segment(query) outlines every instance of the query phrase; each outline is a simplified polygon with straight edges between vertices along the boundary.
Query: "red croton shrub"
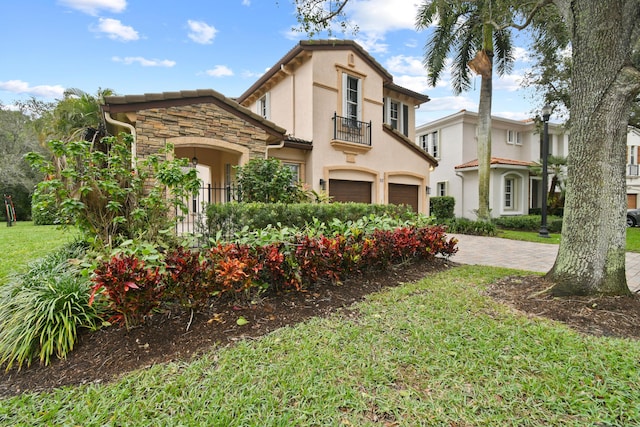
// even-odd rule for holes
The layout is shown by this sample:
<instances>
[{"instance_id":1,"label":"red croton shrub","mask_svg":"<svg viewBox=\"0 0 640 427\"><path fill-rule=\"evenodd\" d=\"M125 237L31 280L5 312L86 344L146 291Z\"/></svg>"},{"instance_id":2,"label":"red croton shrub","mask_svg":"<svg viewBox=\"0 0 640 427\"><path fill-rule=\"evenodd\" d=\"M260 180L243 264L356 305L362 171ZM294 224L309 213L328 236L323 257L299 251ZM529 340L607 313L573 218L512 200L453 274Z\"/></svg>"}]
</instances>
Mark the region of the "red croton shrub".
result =
<instances>
[{"instance_id":1,"label":"red croton shrub","mask_svg":"<svg viewBox=\"0 0 640 427\"><path fill-rule=\"evenodd\" d=\"M238 244L220 244L203 253L178 248L166 254L162 271L157 268L146 268L143 262L132 256L115 257L99 266L95 272L92 299L98 291L108 296L110 309L115 313L112 320L128 325L137 323L163 303L177 303L190 309L197 309L207 304L211 297L228 297L236 301L247 302L257 293L267 291L299 290L325 283L337 283L354 274L383 270L393 264L416 258L431 259L437 255L450 256L457 252L456 239L447 239L444 227L400 227L394 230L377 230L367 236L361 234L357 236L316 237L302 236L292 243L281 242L257 247Z\"/></svg>"},{"instance_id":2,"label":"red croton shrub","mask_svg":"<svg viewBox=\"0 0 640 427\"><path fill-rule=\"evenodd\" d=\"M94 283L88 304L92 304L98 292L106 295L108 302L108 308L113 314L108 321L124 324L128 327L142 322L145 316L149 314L152 310L160 305L164 289L160 284L162 277L157 267L151 268L146 268L144 262L133 256L114 256L107 262L102 263L98 266L92 279Z\"/></svg>"}]
</instances>

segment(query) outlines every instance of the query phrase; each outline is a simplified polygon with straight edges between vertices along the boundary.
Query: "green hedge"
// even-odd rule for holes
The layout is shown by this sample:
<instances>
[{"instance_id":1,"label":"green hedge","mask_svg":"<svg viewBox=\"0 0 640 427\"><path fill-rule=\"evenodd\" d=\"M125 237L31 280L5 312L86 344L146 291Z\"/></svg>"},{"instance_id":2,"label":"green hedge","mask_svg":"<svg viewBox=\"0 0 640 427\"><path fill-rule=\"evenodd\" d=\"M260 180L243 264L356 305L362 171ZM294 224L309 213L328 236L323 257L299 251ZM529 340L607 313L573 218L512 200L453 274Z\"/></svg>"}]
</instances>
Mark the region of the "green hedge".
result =
<instances>
[{"instance_id":1,"label":"green hedge","mask_svg":"<svg viewBox=\"0 0 640 427\"><path fill-rule=\"evenodd\" d=\"M501 228L513 230L532 231L539 231L541 224L541 215L521 215L519 216L504 216L493 219L494 224L498 227ZM554 216L547 216L547 228L549 232L556 233L560 233L562 226L562 217Z\"/></svg>"},{"instance_id":2,"label":"green hedge","mask_svg":"<svg viewBox=\"0 0 640 427\"><path fill-rule=\"evenodd\" d=\"M450 219L454 218L455 199L450 196L438 196L430 198L430 213L438 220L443 220Z\"/></svg>"},{"instance_id":3,"label":"green hedge","mask_svg":"<svg viewBox=\"0 0 640 427\"><path fill-rule=\"evenodd\" d=\"M307 203L295 204L273 203L226 203L224 204L210 204L206 211L207 222L204 231L213 236L220 232L226 236L232 235L236 232L246 227L250 230L263 229L270 225L275 227L278 223L282 226L302 228L316 219L320 222L328 223L335 218L345 221L355 221L361 218L372 214L378 216L387 215L393 218L410 219L415 215L408 206L350 203L311 204Z\"/></svg>"},{"instance_id":4,"label":"green hedge","mask_svg":"<svg viewBox=\"0 0 640 427\"><path fill-rule=\"evenodd\" d=\"M447 232L451 233L471 235L492 236L496 235L496 226L492 222L480 221L475 221L464 218L453 218L442 221L438 221L438 223L447 227Z\"/></svg>"}]
</instances>

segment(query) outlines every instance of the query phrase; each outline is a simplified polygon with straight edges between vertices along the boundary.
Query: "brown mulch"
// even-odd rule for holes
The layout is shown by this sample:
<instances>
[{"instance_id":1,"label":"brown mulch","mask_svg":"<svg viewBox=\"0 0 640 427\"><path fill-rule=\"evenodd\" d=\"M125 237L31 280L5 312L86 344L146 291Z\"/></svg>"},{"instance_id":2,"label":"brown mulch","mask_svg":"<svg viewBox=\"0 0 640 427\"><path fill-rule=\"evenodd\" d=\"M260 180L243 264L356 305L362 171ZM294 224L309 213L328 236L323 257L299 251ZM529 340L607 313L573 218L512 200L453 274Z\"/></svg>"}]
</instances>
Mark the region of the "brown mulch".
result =
<instances>
[{"instance_id":1,"label":"brown mulch","mask_svg":"<svg viewBox=\"0 0 640 427\"><path fill-rule=\"evenodd\" d=\"M108 382L127 372L155 364L178 360L187 360L215 345L226 346L240 340L261 336L281 327L298 323L315 316L325 316L361 300L368 294L385 288L421 279L427 275L457 266L452 262L439 259L434 262L403 265L384 273L369 277L360 277L346 282L341 286L323 286L309 292L267 296L258 303L245 306L234 306L226 304L214 304L208 312L193 315L172 313L156 314L144 326L131 329L109 327L94 333L83 333L75 350L64 360L56 360L46 367L35 362L31 367L0 373L0 397L12 396L25 392L47 391L61 386ZM640 297L585 297L553 298L543 291L551 285L538 276L508 277L488 287L486 294L530 315L547 317L563 322L584 333L640 339ZM249 322L241 327L236 322L241 316Z\"/></svg>"}]
</instances>

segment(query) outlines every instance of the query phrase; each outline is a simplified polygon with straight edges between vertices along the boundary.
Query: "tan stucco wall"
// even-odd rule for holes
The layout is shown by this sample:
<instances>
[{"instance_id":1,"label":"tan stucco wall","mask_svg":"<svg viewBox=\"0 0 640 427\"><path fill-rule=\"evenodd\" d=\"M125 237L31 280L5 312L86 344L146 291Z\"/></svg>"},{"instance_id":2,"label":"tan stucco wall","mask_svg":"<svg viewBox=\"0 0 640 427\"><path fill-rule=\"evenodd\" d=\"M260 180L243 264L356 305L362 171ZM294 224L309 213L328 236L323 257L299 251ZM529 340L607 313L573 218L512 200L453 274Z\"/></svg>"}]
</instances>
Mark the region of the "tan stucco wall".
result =
<instances>
[{"instance_id":1,"label":"tan stucco wall","mask_svg":"<svg viewBox=\"0 0 640 427\"><path fill-rule=\"evenodd\" d=\"M421 212L428 213L428 206L425 187L429 185L429 161L383 130L383 104L384 88L382 75L366 61L350 50L317 50L300 62L295 61L284 68L285 73L280 73L275 85L269 87L270 117L273 122L286 129L287 134L313 142L313 150L304 154L277 149L271 150L268 155L285 160L295 158L305 160L304 176L307 183L316 191L321 191L320 180L339 179L373 181L372 200L376 203L384 203L388 200L387 183L420 185L419 208ZM343 146L337 148L332 145L334 113L344 116L342 101L342 84L344 72L362 79L362 121L372 123L372 139L370 148L355 144L352 150ZM415 125L415 111L412 105L409 109L409 127L414 133ZM257 110L257 101L246 106L253 111ZM395 98L403 101L403 95L397 93Z\"/></svg>"}]
</instances>

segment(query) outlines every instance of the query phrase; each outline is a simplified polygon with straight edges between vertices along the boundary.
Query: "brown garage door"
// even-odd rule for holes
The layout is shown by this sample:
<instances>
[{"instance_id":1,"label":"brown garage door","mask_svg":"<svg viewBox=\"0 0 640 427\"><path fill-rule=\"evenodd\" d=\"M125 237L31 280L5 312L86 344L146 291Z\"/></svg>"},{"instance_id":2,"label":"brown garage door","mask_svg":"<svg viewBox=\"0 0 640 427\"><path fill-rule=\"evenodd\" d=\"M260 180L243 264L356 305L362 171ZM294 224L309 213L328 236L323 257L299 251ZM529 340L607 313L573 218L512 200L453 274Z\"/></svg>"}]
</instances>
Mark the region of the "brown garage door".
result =
<instances>
[{"instance_id":1,"label":"brown garage door","mask_svg":"<svg viewBox=\"0 0 640 427\"><path fill-rule=\"evenodd\" d=\"M371 182L359 181L343 180L329 179L329 194L332 198L332 201L341 202L348 202L371 203Z\"/></svg>"},{"instance_id":2,"label":"brown garage door","mask_svg":"<svg viewBox=\"0 0 640 427\"><path fill-rule=\"evenodd\" d=\"M418 212L418 185L389 184L389 204L403 204L408 205L412 207L413 211Z\"/></svg>"}]
</instances>

